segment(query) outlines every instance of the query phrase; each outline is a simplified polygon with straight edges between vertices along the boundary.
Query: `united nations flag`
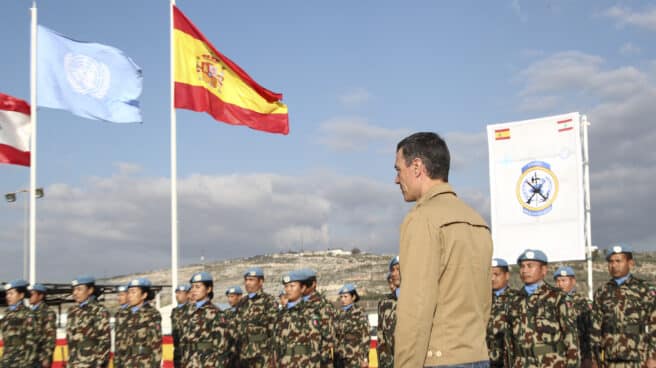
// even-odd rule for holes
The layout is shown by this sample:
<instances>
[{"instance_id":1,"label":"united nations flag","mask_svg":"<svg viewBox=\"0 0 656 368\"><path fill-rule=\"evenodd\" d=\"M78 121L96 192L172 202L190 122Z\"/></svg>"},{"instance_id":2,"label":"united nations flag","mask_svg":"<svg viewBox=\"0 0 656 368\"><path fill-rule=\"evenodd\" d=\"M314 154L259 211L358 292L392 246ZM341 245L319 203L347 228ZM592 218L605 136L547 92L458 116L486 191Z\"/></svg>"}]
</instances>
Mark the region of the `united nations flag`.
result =
<instances>
[{"instance_id":1,"label":"united nations flag","mask_svg":"<svg viewBox=\"0 0 656 368\"><path fill-rule=\"evenodd\" d=\"M142 73L140 67L136 64L119 49L96 43L76 41L42 26L38 26L37 59L37 100L39 106L67 110L76 115L90 119L121 123L138 122L142 121L138 98L142 91Z\"/></svg>"}]
</instances>

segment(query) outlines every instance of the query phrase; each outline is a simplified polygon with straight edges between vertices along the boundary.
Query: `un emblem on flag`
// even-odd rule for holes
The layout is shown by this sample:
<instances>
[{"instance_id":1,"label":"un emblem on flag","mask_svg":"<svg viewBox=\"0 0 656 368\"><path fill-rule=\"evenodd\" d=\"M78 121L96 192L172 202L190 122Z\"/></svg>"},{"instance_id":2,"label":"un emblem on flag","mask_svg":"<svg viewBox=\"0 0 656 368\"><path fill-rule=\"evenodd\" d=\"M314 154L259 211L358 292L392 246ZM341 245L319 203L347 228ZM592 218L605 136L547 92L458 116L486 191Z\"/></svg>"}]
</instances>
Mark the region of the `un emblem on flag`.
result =
<instances>
[{"instance_id":1,"label":"un emblem on flag","mask_svg":"<svg viewBox=\"0 0 656 368\"><path fill-rule=\"evenodd\" d=\"M558 180L548 163L541 161L532 161L522 167L522 172L517 182L516 189L516 195L524 213L530 216L541 216L550 212L558 193Z\"/></svg>"},{"instance_id":2,"label":"un emblem on flag","mask_svg":"<svg viewBox=\"0 0 656 368\"><path fill-rule=\"evenodd\" d=\"M64 64L67 81L73 90L78 93L84 95L89 95L97 99L101 99L105 97L109 89L111 82L111 74L107 65L96 60L86 55L67 53L64 58Z\"/></svg>"}]
</instances>

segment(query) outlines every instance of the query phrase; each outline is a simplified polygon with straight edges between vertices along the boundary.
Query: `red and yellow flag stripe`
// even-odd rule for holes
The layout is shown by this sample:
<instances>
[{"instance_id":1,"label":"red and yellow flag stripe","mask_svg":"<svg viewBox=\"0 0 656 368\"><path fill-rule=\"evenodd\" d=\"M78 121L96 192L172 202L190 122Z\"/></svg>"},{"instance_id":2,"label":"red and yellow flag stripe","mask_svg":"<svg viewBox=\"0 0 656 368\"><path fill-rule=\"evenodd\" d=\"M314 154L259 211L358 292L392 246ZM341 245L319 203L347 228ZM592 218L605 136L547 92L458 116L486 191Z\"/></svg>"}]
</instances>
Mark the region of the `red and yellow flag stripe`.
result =
<instances>
[{"instance_id":1,"label":"red and yellow flag stripe","mask_svg":"<svg viewBox=\"0 0 656 368\"><path fill-rule=\"evenodd\" d=\"M287 106L281 102L282 94L272 92L261 86L236 64L219 52L177 7L173 6L174 18L174 61L175 107L209 113L214 119L235 125L245 125L255 129L275 133L288 134L289 130Z\"/></svg>"}]
</instances>

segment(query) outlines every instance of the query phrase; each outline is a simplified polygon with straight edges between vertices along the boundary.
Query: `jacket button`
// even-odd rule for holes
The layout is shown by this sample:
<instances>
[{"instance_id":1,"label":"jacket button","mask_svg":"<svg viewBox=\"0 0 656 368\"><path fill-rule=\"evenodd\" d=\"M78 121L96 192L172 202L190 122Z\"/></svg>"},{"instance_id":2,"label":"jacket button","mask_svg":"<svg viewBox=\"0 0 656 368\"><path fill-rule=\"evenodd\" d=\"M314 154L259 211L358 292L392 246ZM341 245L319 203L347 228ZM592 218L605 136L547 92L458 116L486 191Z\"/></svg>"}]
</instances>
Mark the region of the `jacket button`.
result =
<instances>
[{"instance_id":1,"label":"jacket button","mask_svg":"<svg viewBox=\"0 0 656 368\"><path fill-rule=\"evenodd\" d=\"M434 354L438 357L441 357L442 355L441 351L438 351Z\"/></svg>"}]
</instances>

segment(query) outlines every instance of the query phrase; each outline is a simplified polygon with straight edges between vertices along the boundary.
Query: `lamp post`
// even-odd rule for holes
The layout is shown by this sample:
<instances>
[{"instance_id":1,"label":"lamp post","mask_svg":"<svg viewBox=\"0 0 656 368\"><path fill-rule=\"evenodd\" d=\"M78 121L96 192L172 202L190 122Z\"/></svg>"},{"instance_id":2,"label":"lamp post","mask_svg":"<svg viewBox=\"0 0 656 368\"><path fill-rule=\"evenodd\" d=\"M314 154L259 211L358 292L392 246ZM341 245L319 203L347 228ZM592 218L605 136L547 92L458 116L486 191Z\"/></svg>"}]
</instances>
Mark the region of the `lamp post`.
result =
<instances>
[{"instance_id":1,"label":"lamp post","mask_svg":"<svg viewBox=\"0 0 656 368\"><path fill-rule=\"evenodd\" d=\"M29 252L29 196L25 194L24 209L25 214L24 237L24 255L23 278L28 279L29 272L28 268ZM17 194L22 193L29 193L29 189L22 189L15 192L6 193L5 198L8 203L16 202L17 198ZM41 198L44 196L44 192L43 188L36 188L35 193L35 198Z\"/></svg>"}]
</instances>

